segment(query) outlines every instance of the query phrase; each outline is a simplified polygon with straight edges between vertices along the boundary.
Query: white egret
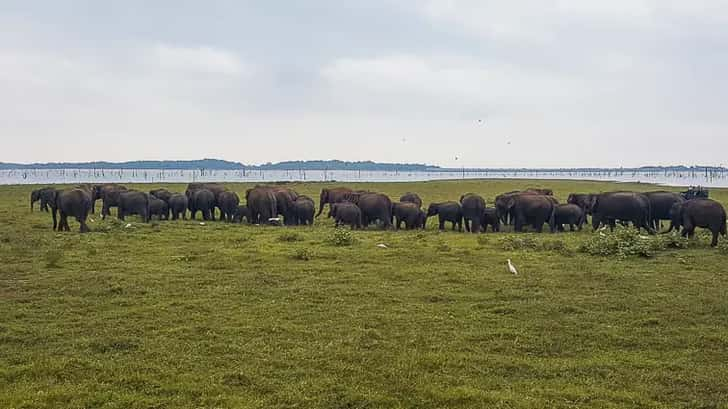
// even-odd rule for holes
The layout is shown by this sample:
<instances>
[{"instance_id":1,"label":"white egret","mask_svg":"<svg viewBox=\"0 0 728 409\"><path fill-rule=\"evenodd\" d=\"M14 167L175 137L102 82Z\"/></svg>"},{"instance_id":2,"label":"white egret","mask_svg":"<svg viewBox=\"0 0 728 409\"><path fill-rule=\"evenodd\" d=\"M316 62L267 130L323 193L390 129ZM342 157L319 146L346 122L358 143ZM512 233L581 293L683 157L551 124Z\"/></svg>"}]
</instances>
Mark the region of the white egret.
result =
<instances>
[{"instance_id":1,"label":"white egret","mask_svg":"<svg viewBox=\"0 0 728 409\"><path fill-rule=\"evenodd\" d=\"M507 259L507 263L509 271L513 274L518 276L518 272L514 265L512 264L511 259Z\"/></svg>"}]
</instances>

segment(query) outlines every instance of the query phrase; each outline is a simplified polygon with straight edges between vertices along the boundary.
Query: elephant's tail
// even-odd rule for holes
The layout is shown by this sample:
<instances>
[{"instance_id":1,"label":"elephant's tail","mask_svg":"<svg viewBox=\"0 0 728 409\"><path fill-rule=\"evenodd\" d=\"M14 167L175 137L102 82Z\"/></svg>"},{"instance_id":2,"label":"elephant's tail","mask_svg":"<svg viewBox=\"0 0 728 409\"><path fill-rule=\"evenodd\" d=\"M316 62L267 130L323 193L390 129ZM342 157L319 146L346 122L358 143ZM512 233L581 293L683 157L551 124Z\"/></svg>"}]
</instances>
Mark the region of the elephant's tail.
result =
<instances>
[{"instance_id":1,"label":"elephant's tail","mask_svg":"<svg viewBox=\"0 0 728 409\"><path fill-rule=\"evenodd\" d=\"M552 208L550 213L548 222L551 233L555 232L556 228L556 217L555 219L556 211L556 206L552 204Z\"/></svg>"},{"instance_id":2,"label":"elephant's tail","mask_svg":"<svg viewBox=\"0 0 728 409\"><path fill-rule=\"evenodd\" d=\"M724 236L728 235L727 234L727 225L726 227L727 222L725 218L723 218L722 225L720 229L720 233Z\"/></svg>"}]
</instances>

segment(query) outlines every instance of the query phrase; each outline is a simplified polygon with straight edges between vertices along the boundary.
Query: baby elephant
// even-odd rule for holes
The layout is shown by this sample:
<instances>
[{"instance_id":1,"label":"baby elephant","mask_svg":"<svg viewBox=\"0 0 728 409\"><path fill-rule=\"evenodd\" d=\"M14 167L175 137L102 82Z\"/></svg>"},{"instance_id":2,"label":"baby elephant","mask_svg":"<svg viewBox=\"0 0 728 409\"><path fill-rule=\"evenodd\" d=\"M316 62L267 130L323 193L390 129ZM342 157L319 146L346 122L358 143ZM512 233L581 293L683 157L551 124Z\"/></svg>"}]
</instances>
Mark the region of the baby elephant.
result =
<instances>
[{"instance_id":1,"label":"baby elephant","mask_svg":"<svg viewBox=\"0 0 728 409\"><path fill-rule=\"evenodd\" d=\"M577 226L578 230L582 230L583 223L586 223L586 214L583 209L583 208L575 204L564 204L556 206L554 217L556 226L559 231L565 231L563 224L568 224L570 228L570 231L574 231L574 226Z\"/></svg>"},{"instance_id":2,"label":"baby elephant","mask_svg":"<svg viewBox=\"0 0 728 409\"><path fill-rule=\"evenodd\" d=\"M481 220L481 226L485 234L486 231L489 224L493 232L500 232L500 220L497 215L496 208L486 208L483 213Z\"/></svg>"},{"instance_id":3,"label":"baby elephant","mask_svg":"<svg viewBox=\"0 0 728 409\"><path fill-rule=\"evenodd\" d=\"M167 220L169 217L169 206L165 201L154 196L150 195L149 198L149 214L150 218L153 216L157 216L159 220Z\"/></svg>"},{"instance_id":4,"label":"baby elephant","mask_svg":"<svg viewBox=\"0 0 728 409\"><path fill-rule=\"evenodd\" d=\"M294 224L297 225L313 225L314 220L315 208L315 204L313 200L309 197L304 195L300 195L293 203Z\"/></svg>"},{"instance_id":5,"label":"baby elephant","mask_svg":"<svg viewBox=\"0 0 728 409\"><path fill-rule=\"evenodd\" d=\"M459 202L448 201L450 202L434 203L430 204L427 213L427 217L438 215L439 221L439 230L445 230L445 222L452 222L452 230L455 230L457 224L459 232L462 232L462 227L463 215L461 206Z\"/></svg>"},{"instance_id":6,"label":"baby elephant","mask_svg":"<svg viewBox=\"0 0 728 409\"><path fill-rule=\"evenodd\" d=\"M409 230L419 228L424 228L426 218L425 214L416 203L408 202L399 202L392 205L392 214L395 220L395 225L396 229L400 229L402 223L405 223L405 228Z\"/></svg>"},{"instance_id":7,"label":"baby elephant","mask_svg":"<svg viewBox=\"0 0 728 409\"><path fill-rule=\"evenodd\" d=\"M361 211L357 205L349 202L335 203L331 208L330 215L334 218L336 227L343 225L349 225L353 229L358 229L362 228L362 218Z\"/></svg>"},{"instance_id":8,"label":"baby elephant","mask_svg":"<svg viewBox=\"0 0 728 409\"><path fill-rule=\"evenodd\" d=\"M250 210L247 206L239 205L235 210L233 216L233 223L243 223L243 218L249 224L251 221L251 215Z\"/></svg>"}]
</instances>

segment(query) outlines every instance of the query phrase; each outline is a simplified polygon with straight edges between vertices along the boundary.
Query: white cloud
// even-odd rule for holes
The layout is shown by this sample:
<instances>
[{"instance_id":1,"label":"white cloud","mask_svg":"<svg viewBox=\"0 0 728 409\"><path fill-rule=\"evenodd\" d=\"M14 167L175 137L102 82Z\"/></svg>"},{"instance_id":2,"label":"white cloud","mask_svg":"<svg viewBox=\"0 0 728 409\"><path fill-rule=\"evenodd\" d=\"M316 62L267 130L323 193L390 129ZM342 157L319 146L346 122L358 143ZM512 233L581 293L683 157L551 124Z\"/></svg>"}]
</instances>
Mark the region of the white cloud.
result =
<instances>
[{"instance_id":1,"label":"white cloud","mask_svg":"<svg viewBox=\"0 0 728 409\"><path fill-rule=\"evenodd\" d=\"M164 70L238 76L251 74L251 67L243 63L237 55L229 51L217 48L206 46L188 47L174 46L163 44L159 44L151 48L151 57L158 67Z\"/></svg>"}]
</instances>

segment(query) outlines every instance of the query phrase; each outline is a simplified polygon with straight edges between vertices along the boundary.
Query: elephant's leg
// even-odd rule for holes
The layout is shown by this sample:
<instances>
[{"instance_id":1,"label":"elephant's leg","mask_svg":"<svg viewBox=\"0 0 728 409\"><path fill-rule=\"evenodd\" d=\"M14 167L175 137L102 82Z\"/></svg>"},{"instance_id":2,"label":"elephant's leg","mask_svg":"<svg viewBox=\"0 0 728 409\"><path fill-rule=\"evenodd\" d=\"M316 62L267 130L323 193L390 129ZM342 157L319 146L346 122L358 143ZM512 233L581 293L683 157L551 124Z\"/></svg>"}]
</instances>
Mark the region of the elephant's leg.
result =
<instances>
[{"instance_id":1,"label":"elephant's leg","mask_svg":"<svg viewBox=\"0 0 728 409\"><path fill-rule=\"evenodd\" d=\"M445 222L441 217L438 222L439 226L438 227L439 230L444 230L445 228ZM454 221L453 224L453 231L455 227Z\"/></svg>"},{"instance_id":2,"label":"elephant's leg","mask_svg":"<svg viewBox=\"0 0 728 409\"><path fill-rule=\"evenodd\" d=\"M539 223L540 222L534 222L532 225L537 233L542 233L543 231L543 222Z\"/></svg>"},{"instance_id":3,"label":"elephant's leg","mask_svg":"<svg viewBox=\"0 0 728 409\"><path fill-rule=\"evenodd\" d=\"M712 229L712 236L711 247L716 247L718 243L718 237L719 233L718 229Z\"/></svg>"},{"instance_id":4,"label":"elephant's leg","mask_svg":"<svg viewBox=\"0 0 728 409\"><path fill-rule=\"evenodd\" d=\"M60 220L58 230L61 231L66 231L67 217L66 213L62 211L60 213Z\"/></svg>"}]
</instances>

